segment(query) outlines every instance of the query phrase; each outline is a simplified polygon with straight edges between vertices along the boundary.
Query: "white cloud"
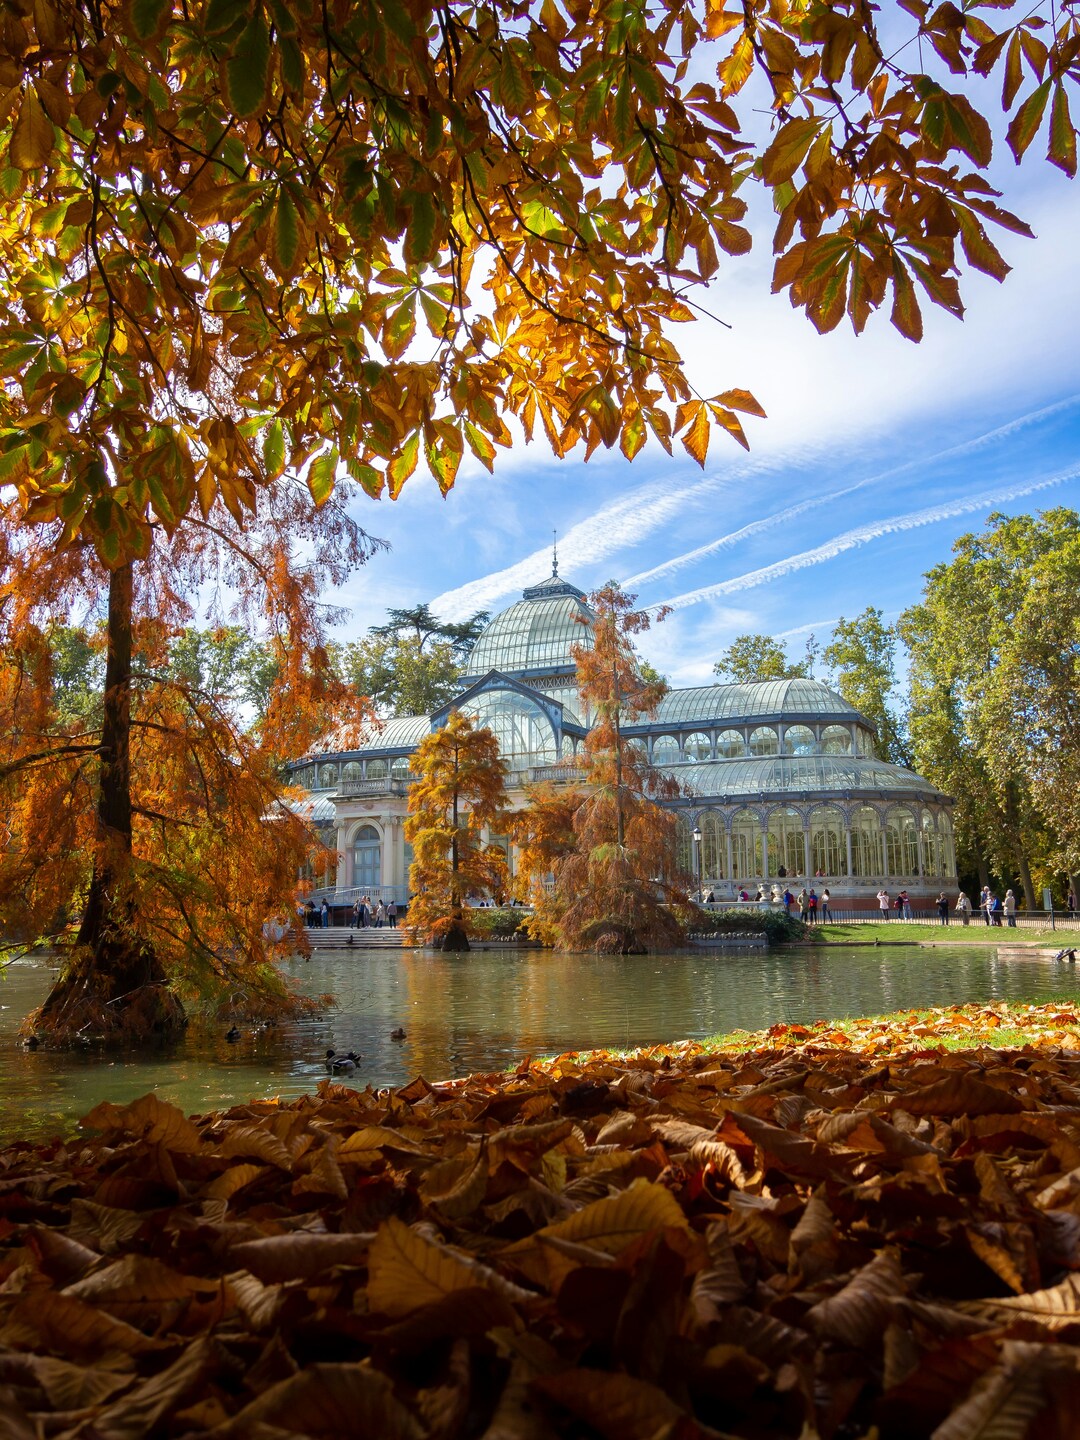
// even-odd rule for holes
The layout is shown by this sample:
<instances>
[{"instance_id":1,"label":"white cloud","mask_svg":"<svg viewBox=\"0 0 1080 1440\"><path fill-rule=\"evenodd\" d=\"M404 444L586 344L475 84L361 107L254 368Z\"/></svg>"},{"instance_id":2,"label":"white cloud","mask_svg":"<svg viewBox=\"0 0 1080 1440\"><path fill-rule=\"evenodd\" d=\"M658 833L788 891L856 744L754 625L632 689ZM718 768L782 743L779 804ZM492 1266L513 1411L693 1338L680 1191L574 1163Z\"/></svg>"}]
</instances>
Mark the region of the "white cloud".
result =
<instances>
[{"instance_id":1,"label":"white cloud","mask_svg":"<svg viewBox=\"0 0 1080 1440\"><path fill-rule=\"evenodd\" d=\"M1080 477L1080 466L1052 477L1020 486L1010 487L872 522L845 532L818 546L756 570L657 602L677 610L715 598L740 592L784 577L796 571L831 560L843 553L888 535L919 528L1031 495Z\"/></svg>"}]
</instances>

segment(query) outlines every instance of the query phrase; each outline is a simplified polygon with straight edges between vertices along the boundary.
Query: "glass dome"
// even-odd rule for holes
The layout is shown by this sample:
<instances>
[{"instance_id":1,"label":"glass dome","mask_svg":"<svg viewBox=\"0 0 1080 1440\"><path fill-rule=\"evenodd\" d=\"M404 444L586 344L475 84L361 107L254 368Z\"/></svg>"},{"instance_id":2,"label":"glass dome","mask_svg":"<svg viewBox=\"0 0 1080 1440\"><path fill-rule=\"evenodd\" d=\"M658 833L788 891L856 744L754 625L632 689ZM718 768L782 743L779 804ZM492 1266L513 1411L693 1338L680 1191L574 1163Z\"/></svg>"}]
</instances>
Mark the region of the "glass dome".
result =
<instances>
[{"instance_id":1,"label":"glass dome","mask_svg":"<svg viewBox=\"0 0 1080 1440\"><path fill-rule=\"evenodd\" d=\"M574 670L572 647L591 644L590 624L594 617L582 592L568 582L554 577L525 591L523 598L496 616L483 631L471 654L466 678L478 678L493 669L513 676L536 670L553 669Z\"/></svg>"},{"instance_id":2,"label":"glass dome","mask_svg":"<svg viewBox=\"0 0 1080 1440\"><path fill-rule=\"evenodd\" d=\"M553 764L557 757L555 733L550 720L540 705L514 690L486 690L463 707L481 725L491 730L498 740L500 754L512 771L534 766Z\"/></svg>"}]
</instances>

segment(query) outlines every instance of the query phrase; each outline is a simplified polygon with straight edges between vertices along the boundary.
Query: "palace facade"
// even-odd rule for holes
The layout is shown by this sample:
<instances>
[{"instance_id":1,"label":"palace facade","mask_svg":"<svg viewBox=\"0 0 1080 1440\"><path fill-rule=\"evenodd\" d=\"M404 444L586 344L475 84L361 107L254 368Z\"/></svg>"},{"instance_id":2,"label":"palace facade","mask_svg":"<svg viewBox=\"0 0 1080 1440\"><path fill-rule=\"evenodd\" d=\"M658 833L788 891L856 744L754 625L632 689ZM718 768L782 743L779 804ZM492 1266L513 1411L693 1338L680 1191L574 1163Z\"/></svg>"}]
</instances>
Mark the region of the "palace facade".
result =
<instances>
[{"instance_id":1,"label":"palace facade","mask_svg":"<svg viewBox=\"0 0 1080 1440\"><path fill-rule=\"evenodd\" d=\"M625 728L655 769L679 782L680 798L666 803L678 813L682 867L720 900L809 878L830 887L834 908L873 908L881 887L926 901L956 882L951 800L924 777L875 758L873 725L834 691L817 680L793 679L746 684L717 684L669 691L652 720ZM511 807L527 782L566 779L591 723L577 689L571 647L589 642L590 611L584 591L553 574L491 620L477 642L455 699L431 715L394 717L357 749L309 755L291 765L291 781L304 789L303 811L339 858L331 892L343 903L359 893L405 901L411 855L403 833L410 779L409 758L424 735L443 724L452 708L461 708L495 733L509 768ZM505 837L491 837L506 848L512 873L514 849Z\"/></svg>"}]
</instances>

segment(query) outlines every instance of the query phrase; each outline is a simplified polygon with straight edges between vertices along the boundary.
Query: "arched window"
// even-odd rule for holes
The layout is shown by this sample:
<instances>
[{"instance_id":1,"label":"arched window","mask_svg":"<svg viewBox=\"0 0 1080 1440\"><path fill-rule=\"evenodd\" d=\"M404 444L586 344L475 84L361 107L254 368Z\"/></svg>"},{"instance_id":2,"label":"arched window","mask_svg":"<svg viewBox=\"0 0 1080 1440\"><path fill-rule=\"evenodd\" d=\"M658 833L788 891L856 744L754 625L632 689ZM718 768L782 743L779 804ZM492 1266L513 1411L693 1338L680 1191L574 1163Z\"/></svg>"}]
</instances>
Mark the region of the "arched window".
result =
<instances>
[{"instance_id":1,"label":"arched window","mask_svg":"<svg viewBox=\"0 0 1080 1440\"><path fill-rule=\"evenodd\" d=\"M563 735L561 742L561 756L564 760L573 758L575 752L575 740L569 735Z\"/></svg>"},{"instance_id":2,"label":"arched window","mask_svg":"<svg viewBox=\"0 0 1080 1440\"><path fill-rule=\"evenodd\" d=\"M734 814L732 825L733 879L762 878L762 859L760 826L756 816L751 811L743 809Z\"/></svg>"},{"instance_id":3,"label":"arched window","mask_svg":"<svg viewBox=\"0 0 1080 1440\"><path fill-rule=\"evenodd\" d=\"M781 868L785 869L787 876L794 877L803 874L805 867L805 854L803 820L801 814L793 808L787 807L772 812L768 819L768 867L771 875L778 875Z\"/></svg>"},{"instance_id":4,"label":"arched window","mask_svg":"<svg viewBox=\"0 0 1080 1440\"><path fill-rule=\"evenodd\" d=\"M362 777L362 767L360 763L355 761L344 764L342 771L342 781L359 781Z\"/></svg>"},{"instance_id":5,"label":"arched window","mask_svg":"<svg viewBox=\"0 0 1080 1440\"><path fill-rule=\"evenodd\" d=\"M365 825L357 832L353 842L353 884L362 889L371 889L381 885L381 840L378 832L372 825Z\"/></svg>"},{"instance_id":6,"label":"arched window","mask_svg":"<svg viewBox=\"0 0 1080 1440\"><path fill-rule=\"evenodd\" d=\"M702 848L701 857L703 882L708 885L725 878L726 868L726 833L722 815L717 812L709 811L700 816L699 827L702 834Z\"/></svg>"},{"instance_id":7,"label":"arched window","mask_svg":"<svg viewBox=\"0 0 1080 1440\"><path fill-rule=\"evenodd\" d=\"M498 740L500 755L512 771L536 766L553 764L556 760L555 733L550 719L540 704L515 691L500 689L482 693L466 707L478 725L489 728Z\"/></svg>"},{"instance_id":8,"label":"arched window","mask_svg":"<svg viewBox=\"0 0 1080 1440\"><path fill-rule=\"evenodd\" d=\"M397 779L406 779L409 774L409 761L408 757L397 757L391 762L390 773L392 778Z\"/></svg>"},{"instance_id":9,"label":"arched window","mask_svg":"<svg viewBox=\"0 0 1080 1440\"><path fill-rule=\"evenodd\" d=\"M373 779L385 779L387 776L387 762L383 759L371 759L366 762L366 778L370 780Z\"/></svg>"},{"instance_id":10,"label":"arched window","mask_svg":"<svg viewBox=\"0 0 1080 1440\"><path fill-rule=\"evenodd\" d=\"M852 737L848 728L841 725L829 725L822 731L821 751L825 754L850 754L852 750Z\"/></svg>"},{"instance_id":11,"label":"arched window","mask_svg":"<svg viewBox=\"0 0 1080 1440\"><path fill-rule=\"evenodd\" d=\"M750 752L753 756L764 757L777 755L779 751L777 732L772 727L759 727L751 732L749 746Z\"/></svg>"},{"instance_id":12,"label":"arched window","mask_svg":"<svg viewBox=\"0 0 1080 1440\"><path fill-rule=\"evenodd\" d=\"M740 758L746 754L746 743L742 734L734 730L724 730L718 738L716 751L718 758Z\"/></svg>"},{"instance_id":13,"label":"arched window","mask_svg":"<svg viewBox=\"0 0 1080 1440\"><path fill-rule=\"evenodd\" d=\"M323 789L333 788L337 785L338 775L338 770L336 765L332 764L325 764L319 767L319 783L318 788Z\"/></svg>"},{"instance_id":14,"label":"arched window","mask_svg":"<svg viewBox=\"0 0 1080 1440\"><path fill-rule=\"evenodd\" d=\"M955 878L956 871L954 837L951 819L948 813L942 811L938 821L942 860L942 875L947 878Z\"/></svg>"},{"instance_id":15,"label":"arched window","mask_svg":"<svg viewBox=\"0 0 1080 1440\"><path fill-rule=\"evenodd\" d=\"M838 877L846 875L846 848L843 816L837 809L821 805L813 810L810 817L811 862L815 875L819 870L826 877Z\"/></svg>"},{"instance_id":16,"label":"arched window","mask_svg":"<svg viewBox=\"0 0 1080 1440\"><path fill-rule=\"evenodd\" d=\"M684 754L688 760L696 762L708 761L711 757L711 742L709 736L703 733L695 733L685 737L683 745Z\"/></svg>"},{"instance_id":17,"label":"arched window","mask_svg":"<svg viewBox=\"0 0 1080 1440\"><path fill-rule=\"evenodd\" d=\"M654 739L652 747L652 761L654 765L671 765L679 763L682 757L677 739L669 735L661 735Z\"/></svg>"},{"instance_id":18,"label":"arched window","mask_svg":"<svg viewBox=\"0 0 1080 1440\"><path fill-rule=\"evenodd\" d=\"M809 755L817 753L817 742L811 729L804 725L793 725L786 728L784 746L786 753L794 755Z\"/></svg>"},{"instance_id":19,"label":"arched window","mask_svg":"<svg viewBox=\"0 0 1080 1440\"><path fill-rule=\"evenodd\" d=\"M871 806L864 805L857 808L852 818L851 827L854 875L864 878L882 878L885 872L883 838L880 817Z\"/></svg>"},{"instance_id":20,"label":"arched window","mask_svg":"<svg viewBox=\"0 0 1080 1440\"><path fill-rule=\"evenodd\" d=\"M938 832L934 816L928 811L924 811L922 815L923 874L930 877L939 877L945 873L940 850Z\"/></svg>"},{"instance_id":21,"label":"arched window","mask_svg":"<svg viewBox=\"0 0 1080 1440\"><path fill-rule=\"evenodd\" d=\"M865 756L874 756L874 739L872 733L862 727L856 727L855 733L856 753Z\"/></svg>"},{"instance_id":22,"label":"arched window","mask_svg":"<svg viewBox=\"0 0 1080 1440\"><path fill-rule=\"evenodd\" d=\"M885 836L886 848L886 874L898 877L912 877L918 875L918 845L915 819L909 810L897 808L888 813Z\"/></svg>"}]
</instances>

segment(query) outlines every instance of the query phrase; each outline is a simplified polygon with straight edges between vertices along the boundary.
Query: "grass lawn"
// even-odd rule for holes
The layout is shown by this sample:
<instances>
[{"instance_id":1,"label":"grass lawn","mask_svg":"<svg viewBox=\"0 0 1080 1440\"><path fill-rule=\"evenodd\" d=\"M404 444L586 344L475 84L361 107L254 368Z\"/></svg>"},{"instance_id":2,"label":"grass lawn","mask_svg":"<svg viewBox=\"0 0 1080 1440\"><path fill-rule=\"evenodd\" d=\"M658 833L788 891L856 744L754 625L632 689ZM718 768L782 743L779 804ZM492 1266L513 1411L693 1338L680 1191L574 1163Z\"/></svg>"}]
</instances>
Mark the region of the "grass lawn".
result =
<instances>
[{"instance_id":1,"label":"grass lawn","mask_svg":"<svg viewBox=\"0 0 1080 1440\"><path fill-rule=\"evenodd\" d=\"M815 927L818 943L838 945L863 944L878 942L901 943L941 943L973 945L1012 945L1029 943L1040 948L1080 946L1080 924L1067 925L1059 922L1053 931L1049 926L1014 928L991 926L973 922L966 927L953 922L950 916L950 925L944 926L899 921L821 924Z\"/></svg>"}]
</instances>

